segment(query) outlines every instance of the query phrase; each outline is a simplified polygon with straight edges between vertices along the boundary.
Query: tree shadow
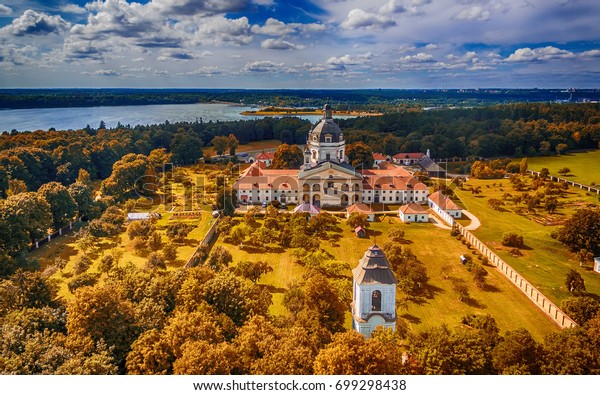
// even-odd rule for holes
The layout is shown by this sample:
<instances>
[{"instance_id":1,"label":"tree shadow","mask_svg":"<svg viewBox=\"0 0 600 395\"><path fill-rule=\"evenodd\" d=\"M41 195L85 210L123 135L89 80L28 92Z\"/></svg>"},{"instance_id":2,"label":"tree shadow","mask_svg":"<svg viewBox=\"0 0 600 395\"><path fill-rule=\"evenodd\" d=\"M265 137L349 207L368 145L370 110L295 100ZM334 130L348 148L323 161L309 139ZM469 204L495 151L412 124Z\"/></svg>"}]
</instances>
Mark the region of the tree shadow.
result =
<instances>
[{"instance_id":1,"label":"tree shadow","mask_svg":"<svg viewBox=\"0 0 600 395\"><path fill-rule=\"evenodd\" d=\"M274 285L268 284L256 284L259 286L266 289L271 293L285 293L286 291L286 289L281 287L275 287Z\"/></svg>"},{"instance_id":2,"label":"tree shadow","mask_svg":"<svg viewBox=\"0 0 600 395\"><path fill-rule=\"evenodd\" d=\"M485 292L495 293L499 293L502 292L499 288L493 285L485 283L480 289Z\"/></svg>"},{"instance_id":3,"label":"tree shadow","mask_svg":"<svg viewBox=\"0 0 600 395\"><path fill-rule=\"evenodd\" d=\"M474 308L483 309L487 307L486 305L480 302L474 298L470 296L461 300L461 301L469 306Z\"/></svg>"},{"instance_id":4,"label":"tree shadow","mask_svg":"<svg viewBox=\"0 0 600 395\"><path fill-rule=\"evenodd\" d=\"M421 288L419 293L417 294L424 297L427 299L432 299L436 297L439 294L444 292L444 289L428 283Z\"/></svg>"},{"instance_id":5,"label":"tree shadow","mask_svg":"<svg viewBox=\"0 0 600 395\"><path fill-rule=\"evenodd\" d=\"M367 235L370 237L377 237L382 235L382 232L378 230L366 229Z\"/></svg>"},{"instance_id":6,"label":"tree shadow","mask_svg":"<svg viewBox=\"0 0 600 395\"><path fill-rule=\"evenodd\" d=\"M410 314L406 313L400 316L400 317L406 320L412 324L414 324L416 325L421 323L422 321L420 318Z\"/></svg>"}]
</instances>

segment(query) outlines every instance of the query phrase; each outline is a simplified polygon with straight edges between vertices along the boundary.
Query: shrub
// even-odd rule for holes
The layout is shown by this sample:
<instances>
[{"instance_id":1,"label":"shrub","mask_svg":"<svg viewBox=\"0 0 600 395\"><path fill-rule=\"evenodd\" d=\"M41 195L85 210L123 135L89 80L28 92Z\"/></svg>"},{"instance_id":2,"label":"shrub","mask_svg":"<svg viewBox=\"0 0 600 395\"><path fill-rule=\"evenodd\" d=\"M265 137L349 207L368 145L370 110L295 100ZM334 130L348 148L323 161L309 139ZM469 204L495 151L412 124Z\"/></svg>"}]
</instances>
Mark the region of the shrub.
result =
<instances>
[{"instance_id":1,"label":"shrub","mask_svg":"<svg viewBox=\"0 0 600 395\"><path fill-rule=\"evenodd\" d=\"M92 286L96 284L98 279L98 274L92 273L84 273L72 279L68 284L68 289L72 294L77 289L86 286Z\"/></svg>"},{"instance_id":2,"label":"shrub","mask_svg":"<svg viewBox=\"0 0 600 395\"><path fill-rule=\"evenodd\" d=\"M503 234L502 241L502 245L507 246L519 248L522 248L524 245L523 237L514 232L506 232Z\"/></svg>"},{"instance_id":3,"label":"shrub","mask_svg":"<svg viewBox=\"0 0 600 395\"><path fill-rule=\"evenodd\" d=\"M92 263L91 259L85 255L83 255L77 259L74 264L74 270L75 274L80 274L86 272L91 265Z\"/></svg>"},{"instance_id":4,"label":"shrub","mask_svg":"<svg viewBox=\"0 0 600 395\"><path fill-rule=\"evenodd\" d=\"M146 268L151 270L154 269L166 269L166 261L163 255L159 253L155 252L151 252L148 256L146 263Z\"/></svg>"}]
</instances>

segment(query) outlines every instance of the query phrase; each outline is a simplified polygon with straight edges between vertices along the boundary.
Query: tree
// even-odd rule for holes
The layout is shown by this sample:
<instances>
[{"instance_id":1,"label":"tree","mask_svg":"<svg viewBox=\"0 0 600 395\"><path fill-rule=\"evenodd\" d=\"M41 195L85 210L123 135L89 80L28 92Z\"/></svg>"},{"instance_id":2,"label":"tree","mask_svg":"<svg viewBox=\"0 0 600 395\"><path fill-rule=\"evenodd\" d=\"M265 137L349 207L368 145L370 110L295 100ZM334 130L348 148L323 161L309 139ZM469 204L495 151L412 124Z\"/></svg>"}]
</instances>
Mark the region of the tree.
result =
<instances>
[{"instance_id":1,"label":"tree","mask_svg":"<svg viewBox=\"0 0 600 395\"><path fill-rule=\"evenodd\" d=\"M10 196L5 200L0 202L0 246L9 256L13 257L17 255L32 242L46 236L48 228L52 225L52 216L49 203L35 192L28 192Z\"/></svg>"},{"instance_id":2,"label":"tree","mask_svg":"<svg viewBox=\"0 0 600 395\"><path fill-rule=\"evenodd\" d=\"M528 168L528 162L527 158L523 158L520 163L519 166L520 173L523 177L527 172Z\"/></svg>"},{"instance_id":3,"label":"tree","mask_svg":"<svg viewBox=\"0 0 600 395\"><path fill-rule=\"evenodd\" d=\"M201 138L194 134L181 130L176 133L170 143L170 150L172 154L172 162L179 164L196 163L203 155L202 147L204 146L204 142Z\"/></svg>"},{"instance_id":4,"label":"tree","mask_svg":"<svg viewBox=\"0 0 600 395\"><path fill-rule=\"evenodd\" d=\"M570 173L571 171L568 167L564 167L558 170L558 174L560 174L564 176Z\"/></svg>"},{"instance_id":5,"label":"tree","mask_svg":"<svg viewBox=\"0 0 600 395\"><path fill-rule=\"evenodd\" d=\"M75 182L68 187L68 192L72 198L76 205L77 216L81 217L85 216L89 218L92 212L92 207L94 204L93 192L91 187L84 183L80 182Z\"/></svg>"},{"instance_id":6,"label":"tree","mask_svg":"<svg viewBox=\"0 0 600 395\"><path fill-rule=\"evenodd\" d=\"M214 344L209 343L203 340L191 341L184 343L181 349L181 355L173 364L173 374L200 375L221 375L232 374L236 372L237 351L233 345L225 342Z\"/></svg>"},{"instance_id":7,"label":"tree","mask_svg":"<svg viewBox=\"0 0 600 395\"><path fill-rule=\"evenodd\" d=\"M237 325L242 325L251 316L255 314L265 314L271 302L269 292L264 293L260 288L250 285L240 278L227 271L223 271L213 278L207 281L202 288L202 298L219 313L223 313L228 317Z\"/></svg>"},{"instance_id":8,"label":"tree","mask_svg":"<svg viewBox=\"0 0 600 395\"><path fill-rule=\"evenodd\" d=\"M359 226L363 227L364 228L368 228L370 225L367 214L355 212L350 214L349 218L347 220L347 224L353 229L354 229Z\"/></svg>"},{"instance_id":9,"label":"tree","mask_svg":"<svg viewBox=\"0 0 600 395\"><path fill-rule=\"evenodd\" d=\"M172 262L176 261L177 257L177 248L171 241L163 246L162 251L164 256L167 261Z\"/></svg>"},{"instance_id":10,"label":"tree","mask_svg":"<svg viewBox=\"0 0 600 395\"><path fill-rule=\"evenodd\" d=\"M155 149L150 152L148 156L148 160L153 168L158 171L162 171L164 165L172 162L173 153L167 153L165 148L158 148L160 149Z\"/></svg>"},{"instance_id":11,"label":"tree","mask_svg":"<svg viewBox=\"0 0 600 395\"><path fill-rule=\"evenodd\" d=\"M550 197L552 198L547 198L544 207L547 212L552 213L557 210L558 204L558 199L554 197Z\"/></svg>"},{"instance_id":12,"label":"tree","mask_svg":"<svg viewBox=\"0 0 600 395\"><path fill-rule=\"evenodd\" d=\"M542 349L527 330L523 329L519 329L506 332L505 336L494 349L492 353L494 368L501 374L539 374L540 370L540 362L542 354Z\"/></svg>"},{"instance_id":13,"label":"tree","mask_svg":"<svg viewBox=\"0 0 600 395\"><path fill-rule=\"evenodd\" d=\"M223 211L223 215L228 216L232 216L235 212L235 208L237 204L237 194L231 187L219 188L215 200L216 208Z\"/></svg>"},{"instance_id":14,"label":"tree","mask_svg":"<svg viewBox=\"0 0 600 395\"><path fill-rule=\"evenodd\" d=\"M205 263L206 266L217 272L222 270L227 267L233 260L231 253L228 250L221 246L218 246L213 249Z\"/></svg>"},{"instance_id":15,"label":"tree","mask_svg":"<svg viewBox=\"0 0 600 395\"><path fill-rule=\"evenodd\" d=\"M71 300L67 308L67 328L69 336L83 339L89 337L95 342L105 342L111 351L110 353L115 359L115 363L122 367L131 344L138 335L138 331L135 324L134 310L132 304L122 298L119 287L108 285L79 288L75 293L75 297Z\"/></svg>"},{"instance_id":16,"label":"tree","mask_svg":"<svg viewBox=\"0 0 600 395\"><path fill-rule=\"evenodd\" d=\"M154 190L147 187L153 183L143 182L144 176L151 174L151 165L148 159L145 155L132 153L124 156L113 165L111 176L103 181L101 190L103 195L111 196L118 200L122 200L129 194L134 191L141 196L146 196L154 194Z\"/></svg>"},{"instance_id":17,"label":"tree","mask_svg":"<svg viewBox=\"0 0 600 395\"><path fill-rule=\"evenodd\" d=\"M552 333L546 336L544 340L543 356L541 370L541 374L558 375L596 375L600 374L600 354L598 350L597 343L594 345L593 339L588 331L583 328L579 327L575 328L565 329L557 333Z\"/></svg>"},{"instance_id":18,"label":"tree","mask_svg":"<svg viewBox=\"0 0 600 395\"><path fill-rule=\"evenodd\" d=\"M504 204L502 200L493 198L489 198L491 199L488 199L488 203L493 209L497 211L500 210L501 206Z\"/></svg>"},{"instance_id":19,"label":"tree","mask_svg":"<svg viewBox=\"0 0 600 395\"><path fill-rule=\"evenodd\" d=\"M566 273L565 280L565 285L568 291L574 294L579 294L586 293L586 288L584 283L584 279L582 278L581 274L571 268L567 274Z\"/></svg>"},{"instance_id":20,"label":"tree","mask_svg":"<svg viewBox=\"0 0 600 395\"><path fill-rule=\"evenodd\" d=\"M579 324L583 326L590 320L594 318L600 311L600 302L589 296L581 296L579 297L574 297L563 300L561 304L561 307L565 313Z\"/></svg>"},{"instance_id":21,"label":"tree","mask_svg":"<svg viewBox=\"0 0 600 395\"><path fill-rule=\"evenodd\" d=\"M149 270L157 270L155 269L165 270L166 268L166 262L164 257L161 253L157 252L153 252L148 255L145 267Z\"/></svg>"},{"instance_id":22,"label":"tree","mask_svg":"<svg viewBox=\"0 0 600 395\"><path fill-rule=\"evenodd\" d=\"M304 162L304 158L302 150L296 145L281 144L277 149L274 154L274 158L270 168L277 169L295 169L300 168Z\"/></svg>"},{"instance_id":23,"label":"tree","mask_svg":"<svg viewBox=\"0 0 600 395\"><path fill-rule=\"evenodd\" d=\"M558 155L562 155L567 150L568 146L569 145L562 143L558 143L555 148L556 152Z\"/></svg>"},{"instance_id":24,"label":"tree","mask_svg":"<svg viewBox=\"0 0 600 395\"><path fill-rule=\"evenodd\" d=\"M273 271L273 268L263 261L240 261L234 268L233 270L236 275L243 277L255 283L259 280L262 275Z\"/></svg>"},{"instance_id":25,"label":"tree","mask_svg":"<svg viewBox=\"0 0 600 395\"><path fill-rule=\"evenodd\" d=\"M399 227L394 227L388 232L388 236L392 242L397 243L404 241L405 231Z\"/></svg>"},{"instance_id":26,"label":"tree","mask_svg":"<svg viewBox=\"0 0 600 395\"><path fill-rule=\"evenodd\" d=\"M568 246L569 250L573 252L577 252L583 249L590 251L596 256L600 255L600 226L597 225L600 223L600 208L585 208L577 210L565 223L563 227L558 230L555 235L559 241Z\"/></svg>"},{"instance_id":27,"label":"tree","mask_svg":"<svg viewBox=\"0 0 600 395\"><path fill-rule=\"evenodd\" d=\"M228 141L227 137L223 136L215 136L211 141L212 144L215 151L217 155L222 156L226 149L228 145Z\"/></svg>"},{"instance_id":28,"label":"tree","mask_svg":"<svg viewBox=\"0 0 600 395\"><path fill-rule=\"evenodd\" d=\"M341 302L337 291L323 274L313 274L306 282L304 286L305 302L305 308L312 312L319 323L333 333L338 332L343 330L344 319L346 310L346 306Z\"/></svg>"},{"instance_id":29,"label":"tree","mask_svg":"<svg viewBox=\"0 0 600 395\"><path fill-rule=\"evenodd\" d=\"M373 152L369 146L362 142L356 142L355 144L346 144L346 154L351 165L357 167L372 168L374 163Z\"/></svg>"},{"instance_id":30,"label":"tree","mask_svg":"<svg viewBox=\"0 0 600 395\"><path fill-rule=\"evenodd\" d=\"M194 226L180 222L174 224L168 225L166 229L166 236L174 242L180 243L184 242L189 233L194 229Z\"/></svg>"},{"instance_id":31,"label":"tree","mask_svg":"<svg viewBox=\"0 0 600 395\"><path fill-rule=\"evenodd\" d=\"M227 147L229 151L229 155L235 155L236 150L239 145L239 141L238 140L233 134L229 134L227 137Z\"/></svg>"},{"instance_id":32,"label":"tree","mask_svg":"<svg viewBox=\"0 0 600 395\"><path fill-rule=\"evenodd\" d=\"M502 245L507 246L519 248L522 248L524 245L523 237L514 232L506 232L503 234L502 241Z\"/></svg>"},{"instance_id":33,"label":"tree","mask_svg":"<svg viewBox=\"0 0 600 395\"><path fill-rule=\"evenodd\" d=\"M547 178L549 174L549 170L546 168L542 168L539 173L539 177L543 180Z\"/></svg>"},{"instance_id":34,"label":"tree","mask_svg":"<svg viewBox=\"0 0 600 395\"><path fill-rule=\"evenodd\" d=\"M75 274L81 274L85 272L89 269L92 264L91 260L86 254L82 255L75 261L74 266L74 270Z\"/></svg>"},{"instance_id":35,"label":"tree","mask_svg":"<svg viewBox=\"0 0 600 395\"><path fill-rule=\"evenodd\" d=\"M407 370L402 364L401 353L395 344L387 344L377 338L368 339L354 331L343 333L338 333L333 336L332 342L319 352L314 362L314 374L343 375L372 375L399 374Z\"/></svg>"}]
</instances>

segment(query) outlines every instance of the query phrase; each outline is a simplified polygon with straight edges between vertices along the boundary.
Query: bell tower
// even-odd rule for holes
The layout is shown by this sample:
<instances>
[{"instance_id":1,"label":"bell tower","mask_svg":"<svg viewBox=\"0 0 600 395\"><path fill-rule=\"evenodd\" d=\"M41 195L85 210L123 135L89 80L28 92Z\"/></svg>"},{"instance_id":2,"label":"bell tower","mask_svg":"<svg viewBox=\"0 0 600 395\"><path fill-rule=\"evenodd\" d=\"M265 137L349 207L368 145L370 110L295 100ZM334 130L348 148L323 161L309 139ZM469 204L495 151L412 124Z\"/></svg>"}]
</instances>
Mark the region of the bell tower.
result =
<instances>
[{"instance_id":1,"label":"bell tower","mask_svg":"<svg viewBox=\"0 0 600 395\"><path fill-rule=\"evenodd\" d=\"M369 338L376 327L381 326L395 330L396 320L396 289L397 281L381 248L375 245L368 249L360 260L358 266L353 269L353 299L352 306L353 329Z\"/></svg>"}]
</instances>

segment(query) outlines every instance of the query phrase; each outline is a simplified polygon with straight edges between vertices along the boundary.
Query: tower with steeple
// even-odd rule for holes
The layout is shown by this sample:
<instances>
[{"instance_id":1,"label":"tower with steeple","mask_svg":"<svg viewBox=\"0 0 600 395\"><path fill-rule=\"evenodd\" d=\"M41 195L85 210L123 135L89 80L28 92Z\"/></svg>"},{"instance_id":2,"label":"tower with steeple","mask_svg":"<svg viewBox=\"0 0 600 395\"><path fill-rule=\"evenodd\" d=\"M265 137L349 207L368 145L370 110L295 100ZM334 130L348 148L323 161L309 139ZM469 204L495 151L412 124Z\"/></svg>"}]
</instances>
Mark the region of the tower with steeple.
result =
<instances>
[{"instance_id":1,"label":"tower with steeple","mask_svg":"<svg viewBox=\"0 0 600 395\"><path fill-rule=\"evenodd\" d=\"M368 249L360 260L358 266L353 269L353 292L352 313L353 329L367 337L379 326L395 329L396 321L396 289L397 281L381 248L374 244Z\"/></svg>"},{"instance_id":2,"label":"tower with steeple","mask_svg":"<svg viewBox=\"0 0 600 395\"><path fill-rule=\"evenodd\" d=\"M332 109L330 105L326 104L323 110L323 117L317 125L309 132L305 152L305 164L315 165L319 163L328 161L332 162L341 163L345 161L345 142L343 134L339 126L334 121L332 115Z\"/></svg>"}]
</instances>

